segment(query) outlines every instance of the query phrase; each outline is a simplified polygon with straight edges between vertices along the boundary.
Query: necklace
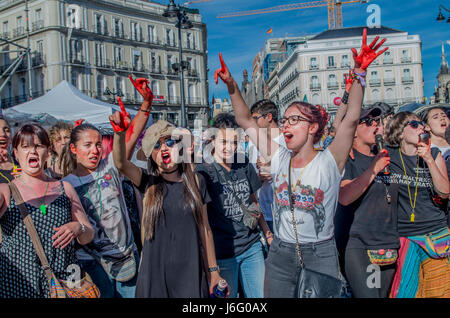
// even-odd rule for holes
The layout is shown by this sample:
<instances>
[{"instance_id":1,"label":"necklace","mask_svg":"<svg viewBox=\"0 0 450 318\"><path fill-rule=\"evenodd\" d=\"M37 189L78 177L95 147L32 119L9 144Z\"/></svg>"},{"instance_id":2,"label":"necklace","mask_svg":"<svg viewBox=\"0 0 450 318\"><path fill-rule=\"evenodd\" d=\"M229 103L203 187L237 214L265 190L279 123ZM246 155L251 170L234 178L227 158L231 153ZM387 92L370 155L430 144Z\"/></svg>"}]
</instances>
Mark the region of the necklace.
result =
<instances>
[{"instance_id":1,"label":"necklace","mask_svg":"<svg viewBox=\"0 0 450 318\"><path fill-rule=\"evenodd\" d=\"M399 146L399 152L401 160L405 175L407 183L408 193L409 195L410 205L412 209L412 213L410 217L410 221L413 222L415 221L415 210L417 194L418 186L418 175L419 169L418 171L419 165L419 159L417 155L417 166L416 171L417 169L416 180L416 184L414 198L414 204L412 201L411 192L410 190L408 178L404 162L402 156L401 152L401 148Z\"/></svg>"},{"instance_id":2,"label":"necklace","mask_svg":"<svg viewBox=\"0 0 450 318\"><path fill-rule=\"evenodd\" d=\"M99 218L101 218L102 209L102 205L101 192L99 181L99 170L97 166L97 174L96 181L98 188L98 195L100 207L98 214L99 214ZM95 210L96 210L95 205L88 192L85 188L84 185L81 180L80 176L78 175L78 171L76 171L76 174L79 180L80 184L88 197L91 203Z\"/></svg>"},{"instance_id":3,"label":"necklace","mask_svg":"<svg viewBox=\"0 0 450 318\"><path fill-rule=\"evenodd\" d=\"M47 210L46 212L47 207L45 204L45 196L46 196L49 185L49 181L47 176L47 184L45 192L43 196L43 199L41 200L34 190L24 182L23 182L21 178L18 179L21 183L29 189L35 194L39 201L41 201L41 204L39 208L43 215L45 216L47 212Z\"/></svg>"}]
</instances>

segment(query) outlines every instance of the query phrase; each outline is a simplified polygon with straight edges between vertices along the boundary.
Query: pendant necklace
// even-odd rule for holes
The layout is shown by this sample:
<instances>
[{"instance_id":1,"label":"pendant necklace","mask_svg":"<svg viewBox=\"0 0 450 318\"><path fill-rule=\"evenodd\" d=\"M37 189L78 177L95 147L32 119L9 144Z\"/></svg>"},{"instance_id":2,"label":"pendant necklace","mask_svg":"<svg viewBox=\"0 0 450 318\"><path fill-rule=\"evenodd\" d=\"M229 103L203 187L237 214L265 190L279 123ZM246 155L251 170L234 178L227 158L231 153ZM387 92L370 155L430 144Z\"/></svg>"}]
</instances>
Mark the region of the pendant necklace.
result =
<instances>
[{"instance_id":1,"label":"pendant necklace","mask_svg":"<svg viewBox=\"0 0 450 318\"><path fill-rule=\"evenodd\" d=\"M41 201L41 205L40 205L39 209L44 216L46 215L47 211L47 207L45 204L45 196L46 196L49 185L49 181L47 176L47 184L45 192L42 198L43 198L42 201L33 189L24 182L22 182L24 181L20 178L17 179L25 186L33 192L38 200Z\"/></svg>"}]
</instances>

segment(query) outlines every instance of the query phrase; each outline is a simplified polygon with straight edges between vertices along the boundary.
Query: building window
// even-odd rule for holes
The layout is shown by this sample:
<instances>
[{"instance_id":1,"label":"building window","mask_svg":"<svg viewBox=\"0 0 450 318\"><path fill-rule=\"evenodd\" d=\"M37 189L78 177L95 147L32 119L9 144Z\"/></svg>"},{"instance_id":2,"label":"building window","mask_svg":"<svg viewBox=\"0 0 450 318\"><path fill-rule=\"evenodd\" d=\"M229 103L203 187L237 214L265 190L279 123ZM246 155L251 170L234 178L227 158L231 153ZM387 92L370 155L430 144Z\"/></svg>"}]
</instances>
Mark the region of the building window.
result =
<instances>
[{"instance_id":1,"label":"building window","mask_svg":"<svg viewBox=\"0 0 450 318\"><path fill-rule=\"evenodd\" d=\"M174 33L171 29L166 29L166 44L170 46L175 46L175 42Z\"/></svg>"},{"instance_id":2,"label":"building window","mask_svg":"<svg viewBox=\"0 0 450 318\"><path fill-rule=\"evenodd\" d=\"M26 99L27 91L26 86L26 82L25 78L21 78L20 81L20 90L21 96L24 98L22 99Z\"/></svg>"},{"instance_id":3,"label":"building window","mask_svg":"<svg viewBox=\"0 0 450 318\"><path fill-rule=\"evenodd\" d=\"M348 55L343 55L342 58L342 67L347 67L349 66Z\"/></svg>"},{"instance_id":4,"label":"building window","mask_svg":"<svg viewBox=\"0 0 450 318\"><path fill-rule=\"evenodd\" d=\"M168 112L167 115L167 121L175 125L176 127L178 124L178 113Z\"/></svg>"},{"instance_id":5,"label":"building window","mask_svg":"<svg viewBox=\"0 0 450 318\"><path fill-rule=\"evenodd\" d=\"M312 88L318 88L319 85L318 78L317 76L312 76L311 78L311 82Z\"/></svg>"},{"instance_id":6,"label":"building window","mask_svg":"<svg viewBox=\"0 0 450 318\"><path fill-rule=\"evenodd\" d=\"M152 122L155 123L157 121L162 119L163 115L162 113L157 112L153 112L151 113L152 117Z\"/></svg>"},{"instance_id":7,"label":"building window","mask_svg":"<svg viewBox=\"0 0 450 318\"><path fill-rule=\"evenodd\" d=\"M72 71L71 78L71 84L77 88L79 88L79 74L76 72Z\"/></svg>"},{"instance_id":8,"label":"building window","mask_svg":"<svg viewBox=\"0 0 450 318\"><path fill-rule=\"evenodd\" d=\"M333 67L335 66L334 61L334 56L329 56L328 59L328 65L329 67Z\"/></svg>"},{"instance_id":9,"label":"building window","mask_svg":"<svg viewBox=\"0 0 450 318\"><path fill-rule=\"evenodd\" d=\"M378 72L376 71L372 71L371 74L371 78L374 79L378 79Z\"/></svg>"},{"instance_id":10,"label":"building window","mask_svg":"<svg viewBox=\"0 0 450 318\"><path fill-rule=\"evenodd\" d=\"M81 11L79 6L70 4L67 8L66 14L67 18L67 20L66 24L68 28L81 28L81 22L80 13Z\"/></svg>"},{"instance_id":11,"label":"building window","mask_svg":"<svg viewBox=\"0 0 450 318\"><path fill-rule=\"evenodd\" d=\"M312 68L316 68L318 67L317 63L317 59L316 57L312 57L310 61L311 65Z\"/></svg>"},{"instance_id":12,"label":"building window","mask_svg":"<svg viewBox=\"0 0 450 318\"><path fill-rule=\"evenodd\" d=\"M103 95L104 90L103 85L104 85L103 82L103 76L99 75L97 77L97 98L102 97Z\"/></svg>"},{"instance_id":13,"label":"building window","mask_svg":"<svg viewBox=\"0 0 450 318\"><path fill-rule=\"evenodd\" d=\"M176 96L175 87L174 83L170 82L168 84L168 101L171 103L175 103L176 101Z\"/></svg>"},{"instance_id":14,"label":"building window","mask_svg":"<svg viewBox=\"0 0 450 318\"><path fill-rule=\"evenodd\" d=\"M141 29L140 25L136 22L131 22L130 26L131 34L131 40L137 41L141 41L142 40L141 35Z\"/></svg>"},{"instance_id":15,"label":"building window","mask_svg":"<svg viewBox=\"0 0 450 318\"><path fill-rule=\"evenodd\" d=\"M99 14L95 14L95 31L96 33L106 35L107 33L107 28L106 21L103 15Z\"/></svg>"},{"instance_id":16,"label":"building window","mask_svg":"<svg viewBox=\"0 0 450 318\"><path fill-rule=\"evenodd\" d=\"M193 49L194 47L193 38L193 34L191 33L186 33L186 48L189 49Z\"/></svg>"},{"instance_id":17,"label":"building window","mask_svg":"<svg viewBox=\"0 0 450 318\"><path fill-rule=\"evenodd\" d=\"M117 18L113 18L114 30L114 35L115 37L124 38L123 23L123 22L121 19Z\"/></svg>"},{"instance_id":18,"label":"building window","mask_svg":"<svg viewBox=\"0 0 450 318\"><path fill-rule=\"evenodd\" d=\"M132 54L133 70L138 71L142 71L143 67L142 68L141 55L141 51L137 50L132 50Z\"/></svg>"},{"instance_id":19,"label":"building window","mask_svg":"<svg viewBox=\"0 0 450 318\"><path fill-rule=\"evenodd\" d=\"M151 25L149 25L148 28L148 39L149 43L156 43L156 37L155 26Z\"/></svg>"}]
</instances>

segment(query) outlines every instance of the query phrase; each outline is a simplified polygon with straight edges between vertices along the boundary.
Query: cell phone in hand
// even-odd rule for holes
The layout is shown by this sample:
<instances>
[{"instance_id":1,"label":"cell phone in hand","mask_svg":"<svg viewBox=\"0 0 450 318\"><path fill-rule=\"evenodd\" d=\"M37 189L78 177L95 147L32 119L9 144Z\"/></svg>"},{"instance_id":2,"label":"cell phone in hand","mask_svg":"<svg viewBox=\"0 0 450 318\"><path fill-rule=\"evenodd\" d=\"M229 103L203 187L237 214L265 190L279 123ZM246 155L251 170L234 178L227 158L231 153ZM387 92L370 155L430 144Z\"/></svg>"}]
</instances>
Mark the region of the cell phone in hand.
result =
<instances>
[{"instance_id":1,"label":"cell phone in hand","mask_svg":"<svg viewBox=\"0 0 450 318\"><path fill-rule=\"evenodd\" d=\"M423 133L419 135L419 141L424 143L428 145L430 138L430 134L428 133Z\"/></svg>"}]
</instances>

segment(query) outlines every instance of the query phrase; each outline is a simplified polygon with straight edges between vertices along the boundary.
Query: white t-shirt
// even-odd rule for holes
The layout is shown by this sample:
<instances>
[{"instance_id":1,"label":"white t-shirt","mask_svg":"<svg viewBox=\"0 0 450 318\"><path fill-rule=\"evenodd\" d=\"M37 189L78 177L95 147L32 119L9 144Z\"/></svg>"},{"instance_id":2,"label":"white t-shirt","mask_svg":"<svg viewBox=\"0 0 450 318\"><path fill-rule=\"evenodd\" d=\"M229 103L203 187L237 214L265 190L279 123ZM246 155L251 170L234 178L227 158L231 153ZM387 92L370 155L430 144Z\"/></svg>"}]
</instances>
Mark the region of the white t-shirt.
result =
<instances>
[{"instance_id":1,"label":"white t-shirt","mask_svg":"<svg viewBox=\"0 0 450 318\"><path fill-rule=\"evenodd\" d=\"M100 255L121 255L125 252L132 252L135 247L129 217L124 198L120 174L114 164L111 152L106 158L101 161L97 170L89 175L79 177L73 174L69 175L62 180L69 182L74 188L78 195L89 220L94 229L94 240L89 244L90 248L95 249ZM84 260L89 260L94 258L82 249L77 249L77 258ZM101 212L100 209L100 197L101 199ZM99 194L99 188L101 192L101 197Z\"/></svg>"},{"instance_id":2,"label":"white t-shirt","mask_svg":"<svg viewBox=\"0 0 450 318\"><path fill-rule=\"evenodd\" d=\"M328 148L318 153L305 168L292 168L292 186L295 194L294 211L299 243L318 242L330 239L334 234L334 216L338 202L338 195L341 181L344 171L340 174L336 161ZM271 167L273 180L272 185L275 198L274 217L274 232L284 242L292 243L296 242L289 202L288 190L289 164L292 153L284 147L280 147L272 158ZM306 169L301 177L301 185L298 180L302 169Z\"/></svg>"}]
</instances>

